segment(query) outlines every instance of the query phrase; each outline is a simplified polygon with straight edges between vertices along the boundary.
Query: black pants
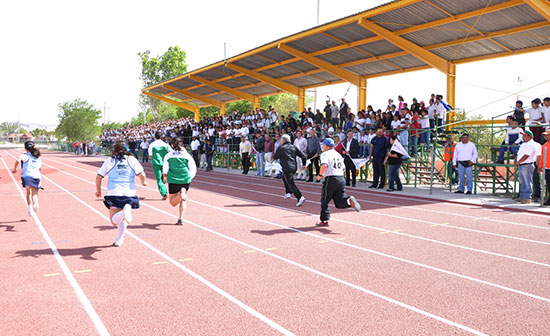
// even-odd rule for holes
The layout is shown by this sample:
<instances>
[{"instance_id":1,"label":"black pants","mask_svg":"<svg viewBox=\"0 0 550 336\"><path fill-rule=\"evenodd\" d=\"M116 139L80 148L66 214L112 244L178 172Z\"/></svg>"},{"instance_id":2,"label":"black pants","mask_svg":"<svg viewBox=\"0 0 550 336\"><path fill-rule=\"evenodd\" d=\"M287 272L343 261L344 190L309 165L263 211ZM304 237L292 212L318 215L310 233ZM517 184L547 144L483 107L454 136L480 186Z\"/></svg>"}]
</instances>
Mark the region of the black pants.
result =
<instances>
[{"instance_id":1,"label":"black pants","mask_svg":"<svg viewBox=\"0 0 550 336\"><path fill-rule=\"evenodd\" d=\"M545 180L546 188L547 193L550 195L550 169L544 169L544 176Z\"/></svg>"},{"instance_id":2,"label":"black pants","mask_svg":"<svg viewBox=\"0 0 550 336\"><path fill-rule=\"evenodd\" d=\"M343 176L329 176L324 179L323 186L321 196L321 206L320 221L327 221L330 219L330 215L329 204L332 199L337 209L349 208L350 206L348 203L348 197L345 190L345 181Z\"/></svg>"},{"instance_id":3,"label":"black pants","mask_svg":"<svg viewBox=\"0 0 550 336\"><path fill-rule=\"evenodd\" d=\"M535 164L535 169L533 173L533 197L535 198L539 198L541 193L540 178L538 168Z\"/></svg>"},{"instance_id":4,"label":"black pants","mask_svg":"<svg viewBox=\"0 0 550 336\"><path fill-rule=\"evenodd\" d=\"M385 171L384 158L378 158L374 157L372 161L373 173L373 186L377 187L382 188L384 187L386 178L385 173Z\"/></svg>"},{"instance_id":5,"label":"black pants","mask_svg":"<svg viewBox=\"0 0 550 336\"><path fill-rule=\"evenodd\" d=\"M193 151L192 150L192 155L193 159L195 162L197 168L198 168L200 164L199 155L199 151L197 150Z\"/></svg>"},{"instance_id":6,"label":"black pants","mask_svg":"<svg viewBox=\"0 0 550 336\"><path fill-rule=\"evenodd\" d=\"M212 167L212 162L213 154L206 154L207 166L206 170L213 170Z\"/></svg>"},{"instance_id":7,"label":"black pants","mask_svg":"<svg viewBox=\"0 0 550 336\"><path fill-rule=\"evenodd\" d=\"M249 153L242 153L241 160L242 158L243 173L246 174L248 173L250 165L250 160Z\"/></svg>"},{"instance_id":8,"label":"black pants","mask_svg":"<svg viewBox=\"0 0 550 336\"><path fill-rule=\"evenodd\" d=\"M308 167L309 178L308 180L309 182L313 182L313 166L315 166L315 172L316 172L315 176L319 175L320 164L319 160L320 160L318 155L316 158L312 158L317 154L315 153L308 153L307 158L311 160L311 164Z\"/></svg>"},{"instance_id":9,"label":"black pants","mask_svg":"<svg viewBox=\"0 0 550 336\"><path fill-rule=\"evenodd\" d=\"M356 167L349 155L346 155L344 159L345 167L346 169L345 174L346 186L350 186L350 172L351 174L351 183L355 188L356 182L357 172Z\"/></svg>"},{"instance_id":10,"label":"black pants","mask_svg":"<svg viewBox=\"0 0 550 336\"><path fill-rule=\"evenodd\" d=\"M302 196L302 195L300 191L296 185L295 186L294 177L295 171L290 171L292 172L283 172L283 180L285 188L285 192L288 194L293 194L296 198L298 201Z\"/></svg>"},{"instance_id":11,"label":"black pants","mask_svg":"<svg viewBox=\"0 0 550 336\"><path fill-rule=\"evenodd\" d=\"M346 121L345 118L346 120L346 115L340 115L339 120L339 128L342 129L343 129L343 127Z\"/></svg>"}]
</instances>

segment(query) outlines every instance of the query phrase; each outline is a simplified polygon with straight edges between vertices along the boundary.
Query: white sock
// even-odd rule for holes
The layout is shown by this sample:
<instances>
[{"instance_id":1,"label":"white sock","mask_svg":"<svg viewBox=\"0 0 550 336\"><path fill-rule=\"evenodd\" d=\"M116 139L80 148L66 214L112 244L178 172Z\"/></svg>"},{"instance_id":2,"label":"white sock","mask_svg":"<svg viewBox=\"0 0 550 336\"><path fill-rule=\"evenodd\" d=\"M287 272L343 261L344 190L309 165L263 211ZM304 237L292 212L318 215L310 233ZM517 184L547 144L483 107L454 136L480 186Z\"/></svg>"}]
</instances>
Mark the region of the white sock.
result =
<instances>
[{"instance_id":1,"label":"white sock","mask_svg":"<svg viewBox=\"0 0 550 336\"><path fill-rule=\"evenodd\" d=\"M116 213L112 216L112 222L117 225L120 225L123 221L123 212L121 211Z\"/></svg>"},{"instance_id":2,"label":"white sock","mask_svg":"<svg viewBox=\"0 0 550 336\"><path fill-rule=\"evenodd\" d=\"M28 214L32 216L32 205L28 205Z\"/></svg>"},{"instance_id":3,"label":"white sock","mask_svg":"<svg viewBox=\"0 0 550 336\"><path fill-rule=\"evenodd\" d=\"M118 232L116 240L117 242L121 241L124 237L125 232L127 227L127 225L126 221L123 221L117 226Z\"/></svg>"}]
</instances>

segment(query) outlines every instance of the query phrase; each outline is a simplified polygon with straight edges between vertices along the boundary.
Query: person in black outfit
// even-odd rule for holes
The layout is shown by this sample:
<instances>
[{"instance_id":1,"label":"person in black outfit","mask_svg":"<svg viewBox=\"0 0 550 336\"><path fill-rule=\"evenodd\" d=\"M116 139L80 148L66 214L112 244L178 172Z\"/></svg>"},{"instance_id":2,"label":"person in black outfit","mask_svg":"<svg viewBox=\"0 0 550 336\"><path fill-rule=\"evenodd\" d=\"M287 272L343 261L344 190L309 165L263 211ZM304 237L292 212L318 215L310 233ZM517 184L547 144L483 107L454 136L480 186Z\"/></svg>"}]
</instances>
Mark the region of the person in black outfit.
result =
<instances>
[{"instance_id":1,"label":"person in black outfit","mask_svg":"<svg viewBox=\"0 0 550 336\"><path fill-rule=\"evenodd\" d=\"M345 120L348 115L348 105L344 98L341 99L342 102L339 108L339 128L342 129L345 122Z\"/></svg>"},{"instance_id":2,"label":"person in black outfit","mask_svg":"<svg viewBox=\"0 0 550 336\"><path fill-rule=\"evenodd\" d=\"M137 159L136 147L137 149L137 144L135 140L136 139L131 138L128 142L129 152L132 153Z\"/></svg>"},{"instance_id":3,"label":"person in black outfit","mask_svg":"<svg viewBox=\"0 0 550 336\"><path fill-rule=\"evenodd\" d=\"M353 138L354 133L351 131L347 131L347 137L342 143L343 149L342 153L344 157L344 162L346 170L345 172L346 186L350 186L350 172L352 176L351 179L351 183L352 187L356 187L356 180L357 172L356 167L352 159L359 157L360 146L357 140Z\"/></svg>"},{"instance_id":4,"label":"person in black outfit","mask_svg":"<svg viewBox=\"0 0 550 336\"><path fill-rule=\"evenodd\" d=\"M369 161L372 161L373 173L373 184L368 188L376 188L383 189L384 187L386 178L385 173L385 166L384 162L389 146L389 141L383 134L383 129L378 129L376 133L377 136L371 140L371 146L369 156Z\"/></svg>"},{"instance_id":5,"label":"person in black outfit","mask_svg":"<svg viewBox=\"0 0 550 336\"><path fill-rule=\"evenodd\" d=\"M211 171L213 170L212 165L212 160L214 152L214 147L210 138L207 138L206 141L207 142L203 144L203 148L204 152L206 155L207 164L206 171Z\"/></svg>"},{"instance_id":6,"label":"person in black outfit","mask_svg":"<svg viewBox=\"0 0 550 336\"><path fill-rule=\"evenodd\" d=\"M515 107L513 116L518 122L518 124L521 128L522 126L524 127L526 123L525 118L525 111L523 108L523 102L518 100Z\"/></svg>"},{"instance_id":7,"label":"person in black outfit","mask_svg":"<svg viewBox=\"0 0 550 336\"><path fill-rule=\"evenodd\" d=\"M327 122L327 123L331 121L332 121L332 110L330 102L330 100L327 100L326 102L326 106L324 107L323 112L325 112L325 118Z\"/></svg>"},{"instance_id":8,"label":"person in black outfit","mask_svg":"<svg viewBox=\"0 0 550 336\"><path fill-rule=\"evenodd\" d=\"M402 185L401 181L399 177L399 172L402 162L402 154L396 151L392 150L387 154L386 160L388 165L388 179L389 189L386 190L390 192L395 191L394 185L396 184L397 188L397 191L402 191ZM397 142L397 138L395 135L390 138L390 143L392 146L396 140Z\"/></svg>"},{"instance_id":9,"label":"person in black outfit","mask_svg":"<svg viewBox=\"0 0 550 336\"><path fill-rule=\"evenodd\" d=\"M283 180L286 193L284 197L286 199L290 198L293 193L298 201L297 206L301 206L305 201L305 199L296 185L294 181L294 175L297 169L296 157L300 157L304 163L306 160L306 156L295 146L290 141L290 136L287 134L282 134L282 145L278 148L273 157L273 160L279 160L283 171ZM305 166L302 167L305 171Z\"/></svg>"},{"instance_id":10,"label":"person in black outfit","mask_svg":"<svg viewBox=\"0 0 550 336\"><path fill-rule=\"evenodd\" d=\"M320 165L319 161L319 157L321 153L321 148L320 144L319 139L316 135L316 131L312 129L307 139L307 159L311 159L311 163L308 167L309 178L307 182L313 182L313 167L315 167L315 172L317 176L319 173Z\"/></svg>"}]
</instances>

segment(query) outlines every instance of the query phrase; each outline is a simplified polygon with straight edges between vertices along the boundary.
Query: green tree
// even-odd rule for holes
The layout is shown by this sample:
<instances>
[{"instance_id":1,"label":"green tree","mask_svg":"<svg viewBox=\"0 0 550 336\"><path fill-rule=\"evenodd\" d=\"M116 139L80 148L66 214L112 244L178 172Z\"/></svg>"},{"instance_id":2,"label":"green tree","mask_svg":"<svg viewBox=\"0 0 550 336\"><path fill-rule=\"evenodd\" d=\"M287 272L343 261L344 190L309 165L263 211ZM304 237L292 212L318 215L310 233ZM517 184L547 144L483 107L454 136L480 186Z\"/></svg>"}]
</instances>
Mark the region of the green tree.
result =
<instances>
[{"instance_id":1,"label":"green tree","mask_svg":"<svg viewBox=\"0 0 550 336\"><path fill-rule=\"evenodd\" d=\"M141 52L137 54L141 61L142 68L140 76L145 87L147 87L157 83L177 76L187 72L186 53L179 46L169 47L165 54L155 57L150 57L150 52ZM168 115L177 115L177 107L160 101L151 97L140 94L140 100L141 112L152 113L154 120L162 120L161 110L165 117Z\"/></svg>"},{"instance_id":2,"label":"green tree","mask_svg":"<svg viewBox=\"0 0 550 336\"><path fill-rule=\"evenodd\" d=\"M119 129L122 127L122 124L117 122L108 122L106 123L101 125L102 130Z\"/></svg>"},{"instance_id":3,"label":"green tree","mask_svg":"<svg viewBox=\"0 0 550 336\"><path fill-rule=\"evenodd\" d=\"M59 123L56 129L56 133L59 139L65 138L69 141L86 141L94 139L101 133L101 128L99 124L99 119L101 118L102 112L91 104L84 100L77 99L72 101L66 102L59 104Z\"/></svg>"},{"instance_id":4,"label":"green tree","mask_svg":"<svg viewBox=\"0 0 550 336\"><path fill-rule=\"evenodd\" d=\"M18 127L18 123L16 122L7 122L7 121L0 124L0 131L2 135L6 135L15 133L17 131Z\"/></svg>"}]
</instances>

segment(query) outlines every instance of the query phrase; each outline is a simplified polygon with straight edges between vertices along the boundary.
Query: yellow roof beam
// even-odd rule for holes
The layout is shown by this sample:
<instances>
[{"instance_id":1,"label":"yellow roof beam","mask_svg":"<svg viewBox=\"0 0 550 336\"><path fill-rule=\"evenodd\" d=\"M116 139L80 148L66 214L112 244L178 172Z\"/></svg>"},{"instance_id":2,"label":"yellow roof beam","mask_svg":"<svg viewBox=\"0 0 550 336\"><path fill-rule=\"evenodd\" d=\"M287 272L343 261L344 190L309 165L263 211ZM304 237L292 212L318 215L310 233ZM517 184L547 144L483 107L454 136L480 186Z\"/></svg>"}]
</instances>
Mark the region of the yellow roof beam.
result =
<instances>
[{"instance_id":1,"label":"yellow roof beam","mask_svg":"<svg viewBox=\"0 0 550 336\"><path fill-rule=\"evenodd\" d=\"M198 111L199 107L197 106L191 105L168 98L145 91L141 91L146 95L165 102L182 108L188 110L192 112L194 112Z\"/></svg>"},{"instance_id":2,"label":"yellow roof beam","mask_svg":"<svg viewBox=\"0 0 550 336\"><path fill-rule=\"evenodd\" d=\"M168 85L162 85L163 88L188 96L197 100L199 100L208 104L216 107L221 108L221 107L223 103L219 101L209 98L203 96L186 90L179 89L175 87Z\"/></svg>"},{"instance_id":3,"label":"yellow roof beam","mask_svg":"<svg viewBox=\"0 0 550 336\"><path fill-rule=\"evenodd\" d=\"M232 88L213 82L197 76L190 76L189 78L193 80L204 84L214 88L220 90L237 97L251 102L254 101L254 95L240 91L240 90Z\"/></svg>"},{"instance_id":4,"label":"yellow roof beam","mask_svg":"<svg viewBox=\"0 0 550 336\"><path fill-rule=\"evenodd\" d=\"M444 59L415 44L392 32L384 28L365 19L360 19L359 24L377 35L384 38L391 43L408 52L428 64L444 73L449 73L449 63Z\"/></svg>"},{"instance_id":5,"label":"yellow roof beam","mask_svg":"<svg viewBox=\"0 0 550 336\"><path fill-rule=\"evenodd\" d=\"M340 78L359 87L361 81L361 77L348 71L342 69L325 61L309 55L306 53L302 52L287 45L279 44L278 48L307 62Z\"/></svg>"},{"instance_id":6,"label":"yellow roof beam","mask_svg":"<svg viewBox=\"0 0 550 336\"><path fill-rule=\"evenodd\" d=\"M538 13L543 16L546 20L550 21L550 3L546 0L523 0L523 1Z\"/></svg>"},{"instance_id":7,"label":"yellow roof beam","mask_svg":"<svg viewBox=\"0 0 550 336\"><path fill-rule=\"evenodd\" d=\"M259 73L239 66L228 62L227 67L228 67L234 70L245 74L248 76L256 79L266 83L283 90L297 95L299 94L299 88L295 86L277 79L275 79L265 75Z\"/></svg>"}]
</instances>

